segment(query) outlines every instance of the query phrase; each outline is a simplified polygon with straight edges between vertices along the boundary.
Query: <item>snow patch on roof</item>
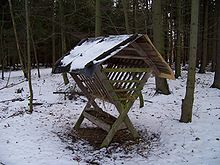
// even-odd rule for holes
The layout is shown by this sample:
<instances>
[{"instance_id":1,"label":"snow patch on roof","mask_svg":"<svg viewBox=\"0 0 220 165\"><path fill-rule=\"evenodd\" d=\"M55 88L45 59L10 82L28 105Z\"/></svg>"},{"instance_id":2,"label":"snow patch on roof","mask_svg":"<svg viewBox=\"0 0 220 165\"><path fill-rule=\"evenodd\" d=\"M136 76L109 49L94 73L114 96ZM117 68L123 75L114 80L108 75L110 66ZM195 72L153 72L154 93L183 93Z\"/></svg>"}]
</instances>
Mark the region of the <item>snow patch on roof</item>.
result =
<instances>
[{"instance_id":1,"label":"snow patch on roof","mask_svg":"<svg viewBox=\"0 0 220 165\"><path fill-rule=\"evenodd\" d=\"M89 62L93 62L95 63L100 62L100 60L96 61L94 61L94 60L105 52L113 48L125 40L132 36L132 35L111 35L107 37L90 38L84 42L80 45L75 47L71 50L69 55L65 56L61 61L62 62L62 66L66 66L71 63L70 71L79 69L83 69ZM114 52L111 53L111 54L104 58L105 60L116 54L119 51L127 45L127 44L124 46L122 46Z\"/></svg>"}]
</instances>

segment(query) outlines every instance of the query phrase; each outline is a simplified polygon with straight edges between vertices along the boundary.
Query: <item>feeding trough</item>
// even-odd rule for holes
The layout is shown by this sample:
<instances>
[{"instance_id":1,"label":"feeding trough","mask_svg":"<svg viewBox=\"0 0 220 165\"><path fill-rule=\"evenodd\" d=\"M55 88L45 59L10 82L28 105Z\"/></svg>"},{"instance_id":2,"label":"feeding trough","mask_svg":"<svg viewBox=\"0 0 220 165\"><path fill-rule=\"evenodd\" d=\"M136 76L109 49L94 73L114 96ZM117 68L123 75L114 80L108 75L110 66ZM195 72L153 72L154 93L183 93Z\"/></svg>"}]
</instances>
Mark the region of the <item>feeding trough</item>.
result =
<instances>
[{"instance_id":1,"label":"feeding trough","mask_svg":"<svg viewBox=\"0 0 220 165\"><path fill-rule=\"evenodd\" d=\"M57 62L53 72L56 73L68 72L73 78L88 100L86 105L73 128L78 129L85 118L104 130L108 132L100 147L108 146L116 132L121 129L128 129L134 138L138 138L138 134L131 121L128 116L128 113L135 101L139 96L141 105L143 106L143 98L141 92L150 75L152 74L159 77L170 79L174 79L174 75L171 69L153 45L147 35L137 34L132 35L114 35L83 39L81 42L68 53L60 59ZM96 100L97 98L113 104L119 112L119 116L115 117L103 110L97 105Z\"/></svg>"}]
</instances>

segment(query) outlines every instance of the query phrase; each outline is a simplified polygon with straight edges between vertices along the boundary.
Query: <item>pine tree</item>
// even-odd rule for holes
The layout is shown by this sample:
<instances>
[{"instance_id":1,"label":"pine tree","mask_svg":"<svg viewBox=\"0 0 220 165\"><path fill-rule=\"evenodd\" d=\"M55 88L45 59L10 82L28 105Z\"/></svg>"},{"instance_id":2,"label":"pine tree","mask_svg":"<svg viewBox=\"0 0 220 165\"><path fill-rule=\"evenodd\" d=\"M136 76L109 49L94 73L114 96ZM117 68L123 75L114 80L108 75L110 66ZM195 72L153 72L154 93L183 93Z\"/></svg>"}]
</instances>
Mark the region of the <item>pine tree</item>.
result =
<instances>
[{"instance_id":1,"label":"pine tree","mask_svg":"<svg viewBox=\"0 0 220 165\"><path fill-rule=\"evenodd\" d=\"M154 0L153 3L153 41L155 46L162 55L164 54L164 36L162 28L162 22L161 4L161 0ZM170 94L169 88L168 85L167 80L163 78L156 77L156 91L163 94Z\"/></svg>"}]
</instances>

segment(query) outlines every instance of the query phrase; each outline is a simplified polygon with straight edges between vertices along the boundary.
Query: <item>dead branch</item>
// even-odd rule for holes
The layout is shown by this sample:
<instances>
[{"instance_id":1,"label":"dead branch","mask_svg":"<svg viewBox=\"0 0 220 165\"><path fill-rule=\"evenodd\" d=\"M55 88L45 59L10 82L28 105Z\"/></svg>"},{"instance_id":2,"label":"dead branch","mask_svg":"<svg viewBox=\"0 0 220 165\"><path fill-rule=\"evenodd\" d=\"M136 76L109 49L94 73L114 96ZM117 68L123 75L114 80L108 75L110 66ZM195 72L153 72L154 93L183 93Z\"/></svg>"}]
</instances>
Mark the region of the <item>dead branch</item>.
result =
<instances>
[{"instance_id":1,"label":"dead branch","mask_svg":"<svg viewBox=\"0 0 220 165\"><path fill-rule=\"evenodd\" d=\"M6 88L10 88L20 84L24 82L24 80L23 80L19 82L14 84L15 83L11 83L10 85L5 86L1 88L0 89L1 90Z\"/></svg>"},{"instance_id":2,"label":"dead branch","mask_svg":"<svg viewBox=\"0 0 220 165\"><path fill-rule=\"evenodd\" d=\"M5 101L0 101L0 103L3 103L11 101L11 102L20 101L24 101L24 99L22 98L13 98L15 99L3 100Z\"/></svg>"}]
</instances>

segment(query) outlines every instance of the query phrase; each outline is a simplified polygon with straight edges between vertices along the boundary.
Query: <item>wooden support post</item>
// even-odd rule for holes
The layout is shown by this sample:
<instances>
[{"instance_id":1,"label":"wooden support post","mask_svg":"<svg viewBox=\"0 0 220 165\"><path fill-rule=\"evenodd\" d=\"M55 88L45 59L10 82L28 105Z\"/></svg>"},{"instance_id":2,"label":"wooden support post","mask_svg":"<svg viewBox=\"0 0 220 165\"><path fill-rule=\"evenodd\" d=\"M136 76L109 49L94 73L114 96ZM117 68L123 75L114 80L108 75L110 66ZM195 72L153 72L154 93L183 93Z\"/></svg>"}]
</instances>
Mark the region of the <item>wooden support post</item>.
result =
<instances>
[{"instance_id":1,"label":"wooden support post","mask_svg":"<svg viewBox=\"0 0 220 165\"><path fill-rule=\"evenodd\" d=\"M108 134L105 138L101 145L101 147L105 147L108 146L112 139L115 134L119 128L120 126L127 116L127 114L129 110L127 107L126 109L122 109L122 111L118 118L117 119L112 126L109 132L108 133Z\"/></svg>"},{"instance_id":2,"label":"wooden support post","mask_svg":"<svg viewBox=\"0 0 220 165\"><path fill-rule=\"evenodd\" d=\"M76 82L79 87L83 92L87 98L88 100L88 101L84 109L76 123L74 127L74 129L79 129L82 122L83 122L84 118L83 112L88 109L92 107L90 106L92 106L98 111L102 112L102 109L96 104L95 99L91 96L87 90L83 85L81 81L79 79L76 74L71 73L71 75Z\"/></svg>"},{"instance_id":3,"label":"wooden support post","mask_svg":"<svg viewBox=\"0 0 220 165\"><path fill-rule=\"evenodd\" d=\"M94 106L95 109L99 111L102 111L102 109L96 104L95 99L94 97L90 95L86 88L85 88L80 80L77 76L77 75L72 73L69 75L71 75L77 84L78 86L83 92L87 98L90 102L92 106Z\"/></svg>"},{"instance_id":4,"label":"wooden support post","mask_svg":"<svg viewBox=\"0 0 220 165\"><path fill-rule=\"evenodd\" d=\"M106 92L107 90L109 94L112 98L118 98L116 99L111 101L115 104L115 105L120 114L122 113L124 108L120 101L119 100L119 99L112 86L107 80L106 82L107 78L101 71L100 69L101 68L97 69L97 74L99 78L100 80L101 78L101 81L105 82L105 87L107 88ZM132 124L128 116L126 114L124 121L127 127L133 136L133 138L137 138L139 137L138 133Z\"/></svg>"},{"instance_id":5,"label":"wooden support post","mask_svg":"<svg viewBox=\"0 0 220 165\"><path fill-rule=\"evenodd\" d=\"M90 101L88 101L84 109L83 110L83 111L77 121L74 127L75 130L76 128L76 130L80 128L81 123L83 122L84 118L83 112L87 109L91 107Z\"/></svg>"}]
</instances>

